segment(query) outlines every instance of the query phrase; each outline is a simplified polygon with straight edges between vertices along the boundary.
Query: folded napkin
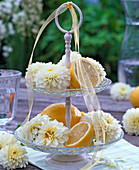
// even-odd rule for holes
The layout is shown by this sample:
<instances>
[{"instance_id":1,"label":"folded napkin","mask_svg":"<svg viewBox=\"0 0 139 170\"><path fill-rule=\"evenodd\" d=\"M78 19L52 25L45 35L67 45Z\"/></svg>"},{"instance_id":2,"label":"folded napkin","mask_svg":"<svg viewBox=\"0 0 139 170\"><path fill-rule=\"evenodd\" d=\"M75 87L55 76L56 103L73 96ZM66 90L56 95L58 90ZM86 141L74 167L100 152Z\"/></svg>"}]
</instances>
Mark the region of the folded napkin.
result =
<instances>
[{"instance_id":1,"label":"folded napkin","mask_svg":"<svg viewBox=\"0 0 139 170\"><path fill-rule=\"evenodd\" d=\"M107 149L105 149L103 153L103 157L111 157L112 160L114 160L118 158L125 159L127 160L124 162L119 162L123 170L129 169L134 170L139 170L139 147L137 147L129 143L123 139L122 139L115 144ZM46 170L55 170L53 169L48 167L45 163L45 159L47 155L49 154L38 151L36 151L30 148L26 147L28 153L29 161L32 164L41 169ZM112 167L104 165L97 165L91 169L96 170L105 170L114 169L114 167ZM67 166L66 170L69 168ZM74 170L76 169L71 169L71 168L69 169ZM100 152L101 151L97 152L100 153ZM62 170L61 167L60 170ZM90 153L89 155L91 155Z\"/></svg>"}]
</instances>

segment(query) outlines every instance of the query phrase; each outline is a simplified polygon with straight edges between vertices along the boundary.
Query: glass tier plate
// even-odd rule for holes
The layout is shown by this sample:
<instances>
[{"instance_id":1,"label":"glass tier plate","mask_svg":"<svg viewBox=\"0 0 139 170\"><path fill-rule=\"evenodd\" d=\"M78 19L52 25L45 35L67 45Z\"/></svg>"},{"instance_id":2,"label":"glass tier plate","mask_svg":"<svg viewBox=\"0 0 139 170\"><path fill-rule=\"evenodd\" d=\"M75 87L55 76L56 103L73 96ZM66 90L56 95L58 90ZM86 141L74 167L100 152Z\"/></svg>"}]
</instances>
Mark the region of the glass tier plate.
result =
<instances>
[{"instance_id":1,"label":"glass tier plate","mask_svg":"<svg viewBox=\"0 0 139 170\"><path fill-rule=\"evenodd\" d=\"M111 80L107 78L105 78L101 83L99 86L93 88L85 89L87 88L73 89L53 89L43 88L39 88L34 86L34 91L44 95L50 96L65 97L75 97L82 96L86 94L87 94L88 90L89 90L90 93L94 91L94 89L96 93L97 93L103 90L108 86L111 84Z\"/></svg>"},{"instance_id":2,"label":"glass tier plate","mask_svg":"<svg viewBox=\"0 0 139 170\"><path fill-rule=\"evenodd\" d=\"M86 147L82 147L70 148L62 147L64 148L56 147L48 147L35 144L31 142L27 141L26 140L22 138L22 136L20 132L20 128L18 128L15 132L15 136L17 140L18 140L27 146L35 150L45 152L45 153L49 153L59 155L75 155L87 153L93 152L95 149L95 144L94 142L94 146ZM99 144L98 151L103 149L103 148L105 149L109 147L118 141L123 138L124 134L124 133L122 130L121 133L118 139L110 143L105 144L105 145L101 143Z\"/></svg>"}]
</instances>

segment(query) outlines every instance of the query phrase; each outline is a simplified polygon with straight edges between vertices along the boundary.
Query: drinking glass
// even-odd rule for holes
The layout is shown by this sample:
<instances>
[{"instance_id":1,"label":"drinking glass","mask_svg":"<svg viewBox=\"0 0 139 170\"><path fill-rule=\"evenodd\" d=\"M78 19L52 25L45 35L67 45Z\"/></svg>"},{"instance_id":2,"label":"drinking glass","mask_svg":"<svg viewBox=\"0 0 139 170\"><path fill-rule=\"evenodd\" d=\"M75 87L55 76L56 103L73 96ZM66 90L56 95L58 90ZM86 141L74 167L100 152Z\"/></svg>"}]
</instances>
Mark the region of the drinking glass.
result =
<instances>
[{"instance_id":1,"label":"drinking glass","mask_svg":"<svg viewBox=\"0 0 139 170\"><path fill-rule=\"evenodd\" d=\"M20 84L21 72L16 70L12 70L0 69L0 130L2 131L6 131L5 125L14 118L16 112L18 97L18 93Z\"/></svg>"}]
</instances>

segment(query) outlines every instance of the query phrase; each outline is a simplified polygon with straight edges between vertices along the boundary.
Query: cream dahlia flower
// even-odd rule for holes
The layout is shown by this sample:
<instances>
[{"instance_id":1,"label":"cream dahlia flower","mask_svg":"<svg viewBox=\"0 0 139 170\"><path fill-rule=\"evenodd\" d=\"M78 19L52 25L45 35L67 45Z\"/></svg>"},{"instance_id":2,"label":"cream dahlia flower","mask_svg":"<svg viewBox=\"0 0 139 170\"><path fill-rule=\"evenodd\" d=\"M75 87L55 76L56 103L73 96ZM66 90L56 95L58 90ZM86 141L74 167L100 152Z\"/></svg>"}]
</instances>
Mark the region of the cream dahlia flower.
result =
<instances>
[{"instance_id":1,"label":"cream dahlia flower","mask_svg":"<svg viewBox=\"0 0 139 170\"><path fill-rule=\"evenodd\" d=\"M63 123L61 123L56 120L52 121L47 115L43 115L39 114L32 119L26 123L17 130L19 130L22 137L23 138L28 141L33 142L33 143L45 146L58 147L63 147L63 145L68 139L68 128L63 125Z\"/></svg>"},{"instance_id":2,"label":"cream dahlia flower","mask_svg":"<svg viewBox=\"0 0 139 170\"><path fill-rule=\"evenodd\" d=\"M130 110L129 108L123 116L123 122L122 120L123 126L126 132L130 135L136 134L134 135L138 136L139 134L139 108L131 108Z\"/></svg>"},{"instance_id":3,"label":"cream dahlia flower","mask_svg":"<svg viewBox=\"0 0 139 170\"><path fill-rule=\"evenodd\" d=\"M36 143L40 145L51 147L63 147L65 142L68 140L68 132L69 132L67 127L64 126L63 123L56 121L58 120L51 121L47 120L49 121L45 121L42 126L36 139L35 142Z\"/></svg>"},{"instance_id":4,"label":"cream dahlia flower","mask_svg":"<svg viewBox=\"0 0 139 170\"><path fill-rule=\"evenodd\" d=\"M32 63L27 69L26 76L25 74L26 81L30 81L30 78L32 82L34 86L35 85L35 81L34 80L36 76L36 74L42 67L52 64L51 62L49 63L35 62L37 63Z\"/></svg>"},{"instance_id":5,"label":"cream dahlia flower","mask_svg":"<svg viewBox=\"0 0 139 170\"><path fill-rule=\"evenodd\" d=\"M84 113L80 120L81 121L85 121L86 123L86 121L91 123L92 125L91 116L91 112L87 112L89 113Z\"/></svg>"},{"instance_id":6,"label":"cream dahlia flower","mask_svg":"<svg viewBox=\"0 0 139 170\"><path fill-rule=\"evenodd\" d=\"M8 146L6 146L0 150L0 164L3 165L4 168L11 169L11 168L13 169L26 167L28 163L28 157L26 155L27 153L25 148L18 143L14 143L10 145L10 149L10 151Z\"/></svg>"},{"instance_id":7,"label":"cream dahlia flower","mask_svg":"<svg viewBox=\"0 0 139 170\"><path fill-rule=\"evenodd\" d=\"M4 147L9 145L11 143L17 142L16 138L14 137L15 136L6 132L0 132L0 150L4 148Z\"/></svg>"},{"instance_id":8,"label":"cream dahlia flower","mask_svg":"<svg viewBox=\"0 0 139 170\"><path fill-rule=\"evenodd\" d=\"M89 112L85 114L84 115L81 119L80 121L87 121L91 123L94 129L94 130L98 130L99 132L99 140L103 142L103 129L105 132L105 142L108 143L114 141L120 137L121 131L121 124L120 126L119 121L116 120L110 113L106 113L102 111L98 110L97 112L93 111L95 112Z\"/></svg>"},{"instance_id":9,"label":"cream dahlia flower","mask_svg":"<svg viewBox=\"0 0 139 170\"><path fill-rule=\"evenodd\" d=\"M125 100L129 100L129 99L132 89L133 88L129 87L131 86L120 82L119 83L115 83L111 88L110 92L111 96L114 100L121 100L119 101Z\"/></svg>"},{"instance_id":10,"label":"cream dahlia flower","mask_svg":"<svg viewBox=\"0 0 139 170\"><path fill-rule=\"evenodd\" d=\"M40 128L41 130L42 124L46 121L50 119L47 115L40 116L42 115L40 114L39 114L33 118L28 122L26 122L23 126L22 125L19 129L23 138L27 140L27 141L34 142L36 138L38 135Z\"/></svg>"},{"instance_id":11,"label":"cream dahlia flower","mask_svg":"<svg viewBox=\"0 0 139 170\"><path fill-rule=\"evenodd\" d=\"M37 72L36 76L34 80L35 80L36 87L44 88L57 89L66 89L70 84L70 73L69 68L68 70L65 66L61 66L52 64L51 65L45 66Z\"/></svg>"},{"instance_id":12,"label":"cream dahlia flower","mask_svg":"<svg viewBox=\"0 0 139 170\"><path fill-rule=\"evenodd\" d=\"M81 54L79 54L79 53L75 51L71 51L70 54L70 59L71 63L79 58L81 58ZM64 66L65 66L66 55L67 54L63 55L61 60L59 61L57 65Z\"/></svg>"}]
</instances>

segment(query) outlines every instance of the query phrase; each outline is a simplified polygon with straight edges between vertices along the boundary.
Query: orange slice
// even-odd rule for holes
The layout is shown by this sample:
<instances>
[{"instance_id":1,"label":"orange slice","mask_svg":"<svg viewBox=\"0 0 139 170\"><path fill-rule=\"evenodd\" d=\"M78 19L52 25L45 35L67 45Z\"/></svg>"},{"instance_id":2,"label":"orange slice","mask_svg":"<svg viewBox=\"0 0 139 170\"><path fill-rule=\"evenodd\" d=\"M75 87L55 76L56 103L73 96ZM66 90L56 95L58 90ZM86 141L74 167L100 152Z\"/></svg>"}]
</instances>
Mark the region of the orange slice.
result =
<instances>
[{"instance_id":1,"label":"orange slice","mask_svg":"<svg viewBox=\"0 0 139 170\"><path fill-rule=\"evenodd\" d=\"M83 147L92 146L95 144L93 143L94 131L92 126L89 122L85 122L84 121L80 122L72 127L70 130L69 134L69 138L65 145L67 147Z\"/></svg>"},{"instance_id":2,"label":"orange slice","mask_svg":"<svg viewBox=\"0 0 139 170\"><path fill-rule=\"evenodd\" d=\"M80 58L83 67L85 68L83 70L82 68L82 73L84 76L84 78L87 84L88 82L90 87L90 84L94 85L93 86L93 87L98 86L101 82L100 76L98 70L97 71L96 66L87 59L86 58L82 58L81 60ZM77 73L77 62L80 60L78 59L74 61L71 65L70 69L71 77L70 88L77 88L86 87L85 83L84 85L84 80L80 80L79 79ZM87 81L89 77L91 83L89 83L88 81ZM87 74L88 76L86 76ZM85 78L87 77L88 77L88 78Z\"/></svg>"},{"instance_id":3,"label":"orange slice","mask_svg":"<svg viewBox=\"0 0 139 170\"><path fill-rule=\"evenodd\" d=\"M66 120L65 118L66 114L66 110L65 103L54 103L56 104L52 104L47 107L42 111L41 115L47 114L45 115L48 115L52 120L56 120L55 119L59 122L62 122L66 127ZM76 107L72 105L71 106L71 122L70 126L72 127L79 122L81 118L84 113L85 112L80 112L77 107Z\"/></svg>"}]
</instances>

